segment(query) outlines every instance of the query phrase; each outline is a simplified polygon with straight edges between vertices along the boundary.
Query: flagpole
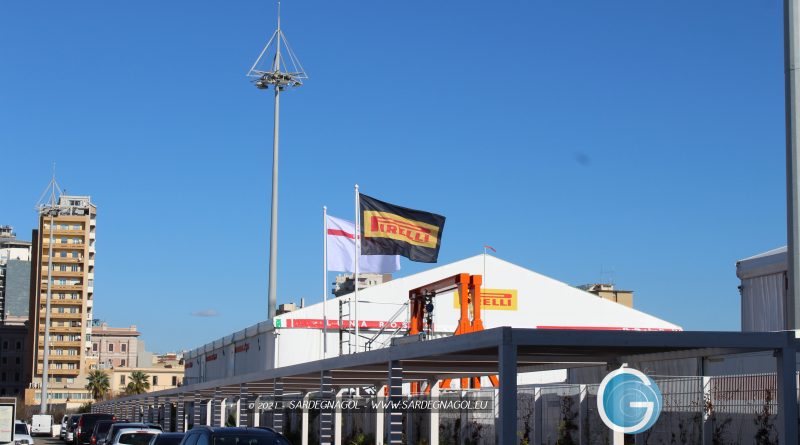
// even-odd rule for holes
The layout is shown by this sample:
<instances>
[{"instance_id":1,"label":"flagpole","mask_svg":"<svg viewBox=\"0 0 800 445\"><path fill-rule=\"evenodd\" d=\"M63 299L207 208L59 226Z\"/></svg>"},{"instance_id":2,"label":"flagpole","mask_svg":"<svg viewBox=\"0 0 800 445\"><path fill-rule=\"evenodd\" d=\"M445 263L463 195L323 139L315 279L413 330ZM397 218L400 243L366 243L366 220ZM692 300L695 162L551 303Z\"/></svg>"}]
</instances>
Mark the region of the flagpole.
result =
<instances>
[{"instance_id":1,"label":"flagpole","mask_svg":"<svg viewBox=\"0 0 800 445\"><path fill-rule=\"evenodd\" d=\"M359 190L358 184L355 184L355 244L354 279L354 300L355 338L355 352L359 353L359 329L358 306L359 306L358 293L359 261L360 255L360 244L361 240L360 229L360 220L359 209L360 205Z\"/></svg>"},{"instance_id":2,"label":"flagpole","mask_svg":"<svg viewBox=\"0 0 800 445\"><path fill-rule=\"evenodd\" d=\"M328 325L327 316L327 234L328 230L327 225L327 207L323 205L323 228L324 226L323 236L323 309L323 358L327 358L327 329Z\"/></svg>"}]
</instances>

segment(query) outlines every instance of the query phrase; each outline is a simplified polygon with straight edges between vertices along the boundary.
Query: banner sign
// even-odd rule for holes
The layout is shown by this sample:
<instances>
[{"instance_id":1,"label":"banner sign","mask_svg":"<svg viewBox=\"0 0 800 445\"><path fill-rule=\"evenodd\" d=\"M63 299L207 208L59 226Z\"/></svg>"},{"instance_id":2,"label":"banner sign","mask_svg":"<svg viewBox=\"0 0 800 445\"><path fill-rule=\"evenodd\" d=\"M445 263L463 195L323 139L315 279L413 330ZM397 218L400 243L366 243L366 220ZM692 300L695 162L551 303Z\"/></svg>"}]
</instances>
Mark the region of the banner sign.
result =
<instances>
[{"instance_id":1,"label":"banner sign","mask_svg":"<svg viewBox=\"0 0 800 445\"><path fill-rule=\"evenodd\" d=\"M516 289L483 289L481 292L481 308L484 310L501 310L516 311L518 306L518 298ZM460 307L460 301L457 291L454 295L454 308L459 309Z\"/></svg>"},{"instance_id":2,"label":"banner sign","mask_svg":"<svg viewBox=\"0 0 800 445\"><path fill-rule=\"evenodd\" d=\"M274 319L274 328L293 328L316 329L324 329L324 319ZM359 329L380 329L385 327L388 329L408 329L408 322L404 321L398 321L392 322L369 320L359 320ZM328 319L328 328L336 329L340 328L339 320L333 319ZM342 328L354 328L356 322L349 320L343 320Z\"/></svg>"}]
</instances>

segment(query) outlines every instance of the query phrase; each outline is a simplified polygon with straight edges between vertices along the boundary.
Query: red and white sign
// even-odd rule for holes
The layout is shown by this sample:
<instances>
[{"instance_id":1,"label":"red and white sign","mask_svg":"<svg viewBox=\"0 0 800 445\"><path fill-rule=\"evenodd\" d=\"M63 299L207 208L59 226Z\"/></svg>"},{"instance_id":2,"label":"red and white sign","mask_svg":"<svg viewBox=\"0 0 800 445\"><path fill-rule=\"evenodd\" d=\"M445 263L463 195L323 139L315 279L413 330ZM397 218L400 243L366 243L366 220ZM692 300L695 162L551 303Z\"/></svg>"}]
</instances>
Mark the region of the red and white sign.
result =
<instances>
[{"instance_id":1,"label":"red and white sign","mask_svg":"<svg viewBox=\"0 0 800 445\"><path fill-rule=\"evenodd\" d=\"M278 328L324 329L324 319L276 319L274 325L277 329ZM381 329L385 327L387 329L408 329L408 322L402 321L389 322L385 321L365 320L360 320L358 324L359 329ZM336 329L340 328L339 320L333 319L328 319L327 328ZM342 328L355 328L355 322L348 320L344 320L342 324Z\"/></svg>"}]
</instances>

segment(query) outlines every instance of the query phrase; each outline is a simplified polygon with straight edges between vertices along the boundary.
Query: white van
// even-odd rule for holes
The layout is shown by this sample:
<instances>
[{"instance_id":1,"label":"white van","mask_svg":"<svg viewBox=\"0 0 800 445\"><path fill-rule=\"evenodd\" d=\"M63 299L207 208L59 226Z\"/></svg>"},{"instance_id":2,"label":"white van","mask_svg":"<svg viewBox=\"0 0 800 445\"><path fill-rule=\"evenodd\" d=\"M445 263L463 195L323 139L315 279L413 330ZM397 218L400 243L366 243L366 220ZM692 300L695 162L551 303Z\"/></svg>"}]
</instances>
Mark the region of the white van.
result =
<instances>
[{"instance_id":1,"label":"white van","mask_svg":"<svg viewBox=\"0 0 800 445\"><path fill-rule=\"evenodd\" d=\"M52 429L53 417L50 415L42 414L32 415L31 435L43 435L52 436Z\"/></svg>"}]
</instances>

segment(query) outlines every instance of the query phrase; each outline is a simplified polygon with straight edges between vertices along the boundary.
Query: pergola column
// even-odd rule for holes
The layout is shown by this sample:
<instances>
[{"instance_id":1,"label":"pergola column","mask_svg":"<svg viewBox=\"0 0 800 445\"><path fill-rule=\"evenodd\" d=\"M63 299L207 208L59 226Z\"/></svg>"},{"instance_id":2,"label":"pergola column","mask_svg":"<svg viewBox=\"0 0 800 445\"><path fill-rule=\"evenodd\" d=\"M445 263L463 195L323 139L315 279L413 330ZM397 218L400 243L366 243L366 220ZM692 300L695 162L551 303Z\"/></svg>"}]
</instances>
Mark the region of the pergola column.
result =
<instances>
[{"instance_id":1,"label":"pergola column","mask_svg":"<svg viewBox=\"0 0 800 445\"><path fill-rule=\"evenodd\" d=\"M217 388L214 393L212 400L211 406L212 414L210 426L217 427L224 426L224 418L223 420L224 412L224 404L226 403L226 399L222 397L221 391Z\"/></svg>"},{"instance_id":2,"label":"pergola column","mask_svg":"<svg viewBox=\"0 0 800 445\"><path fill-rule=\"evenodd\" d=\"M261 411L259 405L260 394L252 394L254 406L253 413L253 418L252 427L256 427L260 426L261 422Z\"/></svg>"},{"instance_id":3,"label":"pergola column","mask_svg":"<svg viewBox=\"0 0 800 445\"><path fill-rule=\"evenodd\" d=\"M273 425L272 428L279 433L283 434L283 411L282 407L283 397L283 380L277 377L274 381L274 403L272 421Z\"/></svg>"},{"instance_id":4,"label":"pergola column","mask_svg":"<svg viewBox=\"0 0 800 445\"><path fill-rule=\"evenodd\" d=\"M787 345L780 349L776 350L777 380L777 391L779 434L780 442L785 444L798 443L798 417L797 394L797 368L796 361L795 332L790 330L787 334Z\"/></svg>"},{"instance_id":5,"label":"pergola column","mask_svg":"<svg viewBox=\"0 0 800 445\"><path fill-rule=\"evenodd\" d=\"M322 409L320 413L320 445L332 445L332 422L333 414L330 409ZM333 397L332 375L330 370L323 370L320 374L320 399L324 401L330 401Z\"/></svg>"},{"instance_id":6,"label":"pergola column","mask_svg":"<svg viewBox=\"0 0 800 445\"><path fill-rule=\"evenodd\" d=\"M201 425L201 414L202 394L196 391L193 398L193 427L197 427L197 426Z\"/></svg>"},{"instance_id":7,"label":"pergola column","mask_svg":"<svg viewBox=\"0 0 800 445\"><path fill-rule=\"evenodd\" d=\"M375 436L376 445L384 445L384 437L385 417L383 403L385 400L384 391L385 385L376 385L377 389L376 397L377 407L376 411ZM438 432L438 425L437 430Z\"/></svg>"},{"instance_id":8,"label":"pergola column","mask_svg":"<svg viewBox=\"0 0 800 445\"><path fill-rule=\"evenodd\" d=\"M237 426L242 427L246 427L250 426L249 423L248 406L250 402L250 396L247 384L241 384L239 390L239 398L237 403L238 407L237 418Z\"/></svg>"},{"instance_id":9,"label":"pergola column","mask_svg":"<svg viewBox=\"0 0 800 445\"><path fill-rule=\"evenodd\" d=\"M504 328L503 333L502 344L498 347L499 363L499 415L496 423L498 443L503 444L512 444L518 441L516 428L517 420L517 347L512 341L510 328Z\"/></svg>"},{"instance_id":10,"label":"pergola column","mask_svg":"<svg viewBox=\"0 0 800 445\"><path fill-rule=\"evenodd\" d=\"M589 395L587 385L581 384L579 388L578 423L579 440L579 444L584 445L590 445L589 426L589 421L588 417L589 413L588 400Z\"/></svg>"},{"instance_id":11,"label":"pergola column","mask_svg":"<svg viewBox=\"0 0 800 445\"><path fill-rule=\"evenodd\" d=\"M164 431L171 432L172 430L172 399L166 399L163 405L163 425Z\"/></svg>"},{"instance_id":12,"label":"pergola column","mask_svg":"<svg viewBox=\"0 0 800 445\"><path fill-rule=\"evenodd\" d=\"M439 411L431 409L430 415L429 439L428 441L429 445L439 445ZM428 380L428 384L431 389L430 394L431 401L439 398L440 394L440 390L437 379Z\"/></svg>"},{"instance_id":13,"label":"pergola column","mask_svg":"<svg viewBox=\"0 0 800 445\"><path fill-rule=\"evenodd\" d=\"M341 409L334 408L334 430L333 435L334 441L334 445L342 445L342 414ZM337 407L341 407L342 395L345 389L341 389L336 392L335 399Z\"/></svg>"},{"instance_id":14,"label":"pergola column","mask_svg":"<svg viewBox=\"0 0 800 445\"><path fill-rule=\"evenodd\" d=\"M176 432L186 432L185 411L185 404L186 402L183 396L178 396L176 404Z\"/></svg>"},{"instance_id":15,"label":"pergola column","mask_svg":"<svg viewBox=\"0 0 800 445\"><path fill-rule=\"evenodd\" d=\"M388 377L389 395L388 418L389 419L388 438L388 444L393 445L403 445L402 417L402 411L398 409L391 409L392 404L398 404L402 402L403 392L403 369L400 361L395 360L389 363L389 373Z\"/></svg>"},{"instance_id":16,"label":"pergola column","mask_svg":"<svg viewBox=\"0 0 800 445\"><path fill-rule=\"evenodd\" d=\"M301 445L309 445L309 415L307 405L310 401L311 392L307 392L303 394L303 408L302 415L301 438Z\"/></svg>"}]
</instances>

